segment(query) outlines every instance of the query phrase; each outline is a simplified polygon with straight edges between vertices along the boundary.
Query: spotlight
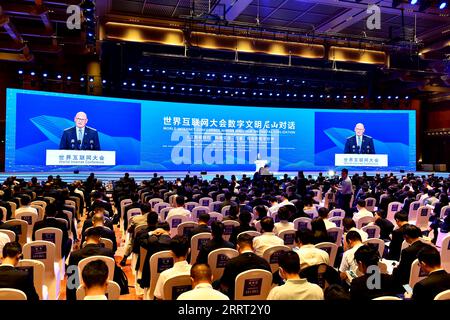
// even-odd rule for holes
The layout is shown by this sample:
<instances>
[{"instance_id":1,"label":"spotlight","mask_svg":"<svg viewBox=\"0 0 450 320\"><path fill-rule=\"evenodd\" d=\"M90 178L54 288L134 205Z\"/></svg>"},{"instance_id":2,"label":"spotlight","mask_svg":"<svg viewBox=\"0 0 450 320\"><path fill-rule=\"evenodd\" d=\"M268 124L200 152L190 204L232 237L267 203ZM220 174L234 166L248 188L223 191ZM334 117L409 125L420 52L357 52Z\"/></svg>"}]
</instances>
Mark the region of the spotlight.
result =
<instances>
[{"instance_id":1,"label":"spotlight","mask_svg":"<svg viewBox=\"0 0 450 320\"><path fill-rule=\"evenodd\" d=\"M313 98L315 96L312 94L311 93L310 98Z\"/></svg>"},{"instance_id":2,"label":"spotlight","mask_svg":"<svg viewBox=\"0 0 450 320\"><path fill-rule=\"evenodd\" d=\"M411 0L410 3L412 5L413 5L417 4L418 0Z\"/></svg>"},{"instance_id":3,"label":"spotlight","mask_svg":"<svg viewBox=\"0 0 450 320\"><path fill-rule=\"evenodd\" d=\"M292 95L295 97L297 97L297 94Z\"/></svg>"},{"instance_id":4,"label":"spotlight","mask_svg":"<svg viewBox=\"0 0 450 320\"><path fill-rule=\"evenodd\" d=\"M323 95L320 95L320 98L323 98Z\"/></svg>"},{"instance_id":5,"label":"spotlight","mask_svg":"<svg viewBox=\"0 0 450 320\"><path fill-rule=\"evenodd\" d=\"M48 74L47 73L43 73L43 77L46 78L48 77Z\"/></svg>"},{"instance_id":6,"label":"spotlight","mask_svg":"<svg viewBox=\"0 0 450 320\"><path fill-rule=\"evenodd\" d=\"M25 72L22 70L18 70L18 74L21 75Z\"/></svg>"},{"instance_id":7,"label":"spotlight","mask_svg":"<svg viewBox=\"0 0 450 320\"><path fill-rule=\"evenodd\" d=\"M440 3L439 8L439 9L444 10L442 9L446 8L447 4L448 3L444 1Z\"/></svg>"},{"instance_id":8,"label":"spotlight","mask_svg":"<svg viewBox=\"0 0 450 320\"><path fill-rule=\"evenodd\" d=\"M84 82L85 80L86 79L82 76L81 78L80 76L80 82Z\"/></svg>"},{"instance_id":9,"label":"spotlight","mask_svg":"<svg viewBox=\"0 0 450 320\"><path fill-rule=\"evenodd\" d=\"M364 99L364 95L363 95L359 98Z\"/></svg>"},{"instance_id":10,"label":"spotlight","mask_svg":"<svg viewBox=\"0 0 450 320\"><path fill-rule=\"evenodd\" d=\"M391 99L391 96L386 97L389 99Z\"/></svg>"},{"instance_id":11,"label":"spotlight","mask_svg":"<svg viewBox=\"0 0 450 320\"><path fill-rule=\"evenodd\" d=\"M94 82L94 78L93 77L89 77L89 82L92 82L90 83Z\"/></svg>"},{"instance_id":12,"label":"spotlight","mask_svg":"<svg viewBox=\"0 0 450 320\"><path fill-rule=\"evenodd\" d=\"M307 95L305 94L303 94L303 98L306 98Z\"/></svg>"},{"instance_id":13,"label":"spotlight","mask_svg":"<svg viewBox=\"0 0 450 320\"><path fill-rule=\"evenodd\" d=\"M340 97L340 95L336 95L338 96L335 98L339 99Z\"/></svg>"},{"instance_id":14,"label":"spotlight","mask_svg":"<svg viewBox=\"0 0 450 320\"><path fill-rule=\"evenodd\" d=\"M105 84L108 82L106 80L102 80L102 83Z\"/></svg>"},{"instance_id":15,"label":"spotlight","mask_svg":"<svg viewBox=\"0 0 450 320\"><path fill-rule=\"evenodd\" d=\"M345 95L344 94L343 99L346 99L348 97Z\"/></svg>"},{"instance_id":16,"label":"spotlight","mask_svg":"<svg viewBox=\"0 0 450 320\"><path fill-rule=\"evenodd\" d=\"M329 176L334 176L335 174L336 173L332 170L329 170L328 173Z\"/></svg>"},{"instance_id":17,"label":"spotlight","mask_svg":"<svg viewBox=\"0 0 450 320\"><path fill-rule=\"evenodd\" d=\"M123 82L123 86L127 86L127 82Z\"/></svg>"},{"instance_id":18,"label":"spotlight","mask_svg":"<svg viewBox=\"0 0 450 320\"><path fill-rule=\"evenodd\" d=\"M289 97L291 95L288 93L287 92L286 97Z\"/></svg>"},{"instance_id":19,"label":"spotlight","mask_svg":"<svg viewBox=\"0 0 450 320\"><path fill-rule=\"evenodd\" d=\"M273 94L274 93L269 93L269 96L272 96Z\"/></svg>"},{"instance_id":20,"label":"spotlight","mask_svg":"<svg viewBox=\"0 0 450 320\"><path fill-rule=\"evenodd\" d=\"M189 91L192 91L194 89L190 88L189 87Z\"/></svg>"},{"instance_id":21,"label":"spotlight","mask_svg":"<svg viewBox=\"0 0 450 320\"><path fill-rule=\"evenodd\" d=\"M32 71L30 74L31 76L35 76L35 72Z\"/></svg>"},{"instance_id":22,"label":"spotlight","mask_svg":"<svg viewBox=\"0 0 450 320\"><path fill-rule=\"evenodd\" d=\"M134 87L137 85L134 83L132 83L131 86Z\"/></svg>"},{"instance_id":23,"label":"spotlight","mask_svg":"<svg viewBox=\"0 0 450 320\"><path fill-rule=\"evenodd\" d=\"M264 94L261 92L258 94L261 96Z\"/></svg>"},{"instance_id":24,"label":"spotlight","mask_svg":"<svg viewBox=\"0 0 450 320\"><path fill-rule=\"evenodd\" d=\"M154 83L153 85L152 83L151 88L154 89L155 87ZM184 91L184 88L183 89Z\"/></svg>"},{"instance_id":25,"label":"spotlight","mask_svg":"<svg viewBox=\"0 0 450 320\"><path fill-rule=\"evenodd\" d=\"M165 74L167 72L164 70L162 70L162 73Z\"/></svg>"},{"instance_id":26,"label":"spotlight","mask_svg":"<svg viewBox=\"0 0 450 320\"><path fill-rule=\"evenodd\" d=\"M71 79L72 81L72 77L71 76L67 76L67 78L66 79L70 81Z\"/></svg>"},{"instance_id":27,"label":"spotlight","mask_svg":"<svg viewBox=\"0 0 450 320\"><path fill-rule=\"evenodd\" d=\"M171 85L170 90L174 90L174 87L172 86Z\"/></svg>"},{"instance_id":28,"label":"spotlight","mask_svg":"<svg viewBox=\"0 0 450 320\"><path fill-rule=\"evenodd\" d=\"M209 89L207 89L207 93L210 93L212 91Z\"/></svg>"},{"instance_id":29,"label":"spotlight","mask_svg":"<svg viewBox=\"0 0 450 320\"><path fill-rule=\"evenodd\" d=\"M150 71L150 69L146 69L146 72L149 73Z\"/></svg>"},{"instance_id":30,"label":"spotlight","mask_svg":"<svg viewBox=\"0 0 450 320\"><path fill-rule=\"evenodd\" d=\"M143 87L146 88L147 88L147 84L143 84Z\"/></svg>"},{"instance_id":31,"label":"spotlight","mask_svg":"<svg viewBox=\"0 0 450 320\"><path fill-rule=\"evenodd\" d=\"M408 100L409 98L409 96L405 96L405 99Z\"/></svg>"},{"instance_id":32,"label":"spotlight","mask_svg":"<svg viewBox=\"0 0 450 320\"><path fill-rule=\"evenodd\" d=\"M203 89L201 88L200 87L199 92L203 92Z\"/></svg>"},{"instance_id":33,"label":"spotlight","mask_svg":"<svg viewBox=\"0 0 450 320\"><path fill-rule=\"evenodd\" d=\"M143 72L145 70L141 68L140 71L141 72Z\"/></svg>"},{"instance_id":34,"label":"spotlight","mask_svg":"<svg viewBox=\"0 0 450 320\"><path fill-rule=\"evenodd\" d=\"M62 77L59 73L57 76L57 79L61 79Z\"/></svg>"},{"instance_id":35,"label":"spotlight","mask_svg":"<svg viewBox=\"0 0 450 320\"><path fill-rule=\"evenodd\" d=\"M165 90L166 88L166 86L162 86L162 89Z\"/></svg>"},{"instance_id":36,"label":"spotlight","mask_svg":"<svg viewBox=\"0 0 450 320\"><path fill-rule=\"evenodd\" d=\"M399 99L399 96L395 96L395 99Z\"/></svg>"},{"instance_id":37,"label":"spotlight","mask_svg":"<svg viewBox=\"0 0 450 320\"><path fill-rule=\"evenodd\" d=\"M277 97L281 95L279 94L278 92L276 95Z\"/></svg>"},{"instance_id":38,"label":"spotlight","mask_svg":"<svg viewBox=\"0 0 450 320\"><path fill-rule=\"evenodd\" d=\"M379 99L381 99L381 96L376 97Z\"/></svg>"},{"instance_id":39,"label":"spotlight","mask_svg":"<svg viewBox=\"0 0 450 320\"><path fill-rule=\"evenodd\" d=\"M356 99L357 97L358 96L353 96L353 99Z\"/></svg>"},{"instance_id":40,"label":"spotlight","mask_svg":"<svg viewBox=\"0 0 450 320\"><path fill-rule=\"evenodd\" d=\"M130 67L129 66L128 71L132 71L132 67Z\"/></svg>"}]
</instances>

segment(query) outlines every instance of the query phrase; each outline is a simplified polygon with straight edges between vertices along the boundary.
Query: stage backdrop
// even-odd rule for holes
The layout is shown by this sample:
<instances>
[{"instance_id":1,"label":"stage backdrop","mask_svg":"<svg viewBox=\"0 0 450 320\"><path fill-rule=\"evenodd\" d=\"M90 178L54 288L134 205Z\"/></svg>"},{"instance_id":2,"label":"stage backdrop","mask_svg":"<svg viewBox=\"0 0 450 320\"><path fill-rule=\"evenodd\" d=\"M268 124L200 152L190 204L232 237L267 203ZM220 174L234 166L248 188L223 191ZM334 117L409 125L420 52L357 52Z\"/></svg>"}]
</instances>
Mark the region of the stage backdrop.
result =
<instances>
[{"instance_id":1,"label":"stage backdrop","mask_svg":"<svg viewBox=\"0 0 450 320\"><path fill-rule=\"evenodd\" d=\"M416 154L416 120L414 111L403 111L329 110L232 106L131 100L9 89L7 96L5 171L70 171L74 170L145 171L254 171L256 159L268 160L271 171L324 170L334 169L334 154L343 153L346 139L354 134L355 123L364 123L365 133L373 138L376 154L388 154L389 168L359 167L360 170L415 170ZM46 166L46 149L58 149L63 130L74 126L74 117L78 111L86 112L88 120L87 126L94 128L98 131L101 151L116 151L116 165L98 167Z\"/></svg>"}]
</instances>

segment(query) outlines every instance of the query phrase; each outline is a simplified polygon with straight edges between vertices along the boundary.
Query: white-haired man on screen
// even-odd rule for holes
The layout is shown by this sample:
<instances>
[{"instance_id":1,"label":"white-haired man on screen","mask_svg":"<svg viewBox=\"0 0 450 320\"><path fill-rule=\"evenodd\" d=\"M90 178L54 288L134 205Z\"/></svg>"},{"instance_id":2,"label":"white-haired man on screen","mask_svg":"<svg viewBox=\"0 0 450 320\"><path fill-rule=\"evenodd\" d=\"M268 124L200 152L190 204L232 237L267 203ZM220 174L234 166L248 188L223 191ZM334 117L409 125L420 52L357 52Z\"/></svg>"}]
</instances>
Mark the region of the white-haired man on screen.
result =
<instances>
[{"instance_id":1,"label":"white-haired man on screen","mask_svg":"<svg viewBox=\"0 0 450 320\"><path fill-rule=\"evenodd\" d=\"M373 138L367 135L364 135L365 129L364 124L360 123L357 123L354 130L356 134L347 138L344 150L344 154L376 154L373 141Z\"/></svg>"}]
</instances>

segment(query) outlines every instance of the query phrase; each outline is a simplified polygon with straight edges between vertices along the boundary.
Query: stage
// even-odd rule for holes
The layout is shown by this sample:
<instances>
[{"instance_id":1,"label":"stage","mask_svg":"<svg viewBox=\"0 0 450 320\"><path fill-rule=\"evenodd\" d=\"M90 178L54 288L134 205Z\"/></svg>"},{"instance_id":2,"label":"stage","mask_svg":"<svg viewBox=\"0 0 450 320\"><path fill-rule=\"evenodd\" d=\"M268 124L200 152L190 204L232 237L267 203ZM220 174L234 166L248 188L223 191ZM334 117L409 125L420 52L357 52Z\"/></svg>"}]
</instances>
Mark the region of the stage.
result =
<instances>
[{"instance_id":1,"label":"stage","mask_svg":"<svg viewBox=\"0 0 450 320\"><path fill-rule=\"evenodd\" d=\"M80 171L79 173L69 172L4 172L0 173L0 181L4 181L8 176L15 176L19 179L24 179L29 182L32 177L36 177L39 181L45 181L50 174L55 177L59 175L63 181L70 182L78 180L84 180L93 172L97 178L104 182L120 180L119 179L124 176L124 172L128 172L133 179L138 183L144 180L152 179L155 172L151 171L146 172L122 171L113 171L115 172L102 171L98 172L94 171ZM167 180L174 180L177 178L183 178L188 174L192 176L196 175L205 179L210 180L214 178L216 174L223 175L229 180L233 174L239 180L244 173L249 177L253 177L255 172L251 171L224 171L218 172L210 171L202 175L200 171L162 171L156 172L158 176L162 176ZM428 175L433 174L439 177L450 177L450 172L406 171L405 172L395 171L365 171L369 176L373 176L378 173L382 175L393 173L395 176L400 178L408 173L413 173L417 176ZM278 178L282 178L286 174L292 178L298 175L298 171L286 171L284 172L274 172L273 175ZM328 171L308 171L304 171L306 177L310 174L314 179L321 173L326 177L330 176ZM360 174L364 171L349 171L350 176L356 173ZM341 174L338 170L336 174Z\"/></svg>"}]
</instances>

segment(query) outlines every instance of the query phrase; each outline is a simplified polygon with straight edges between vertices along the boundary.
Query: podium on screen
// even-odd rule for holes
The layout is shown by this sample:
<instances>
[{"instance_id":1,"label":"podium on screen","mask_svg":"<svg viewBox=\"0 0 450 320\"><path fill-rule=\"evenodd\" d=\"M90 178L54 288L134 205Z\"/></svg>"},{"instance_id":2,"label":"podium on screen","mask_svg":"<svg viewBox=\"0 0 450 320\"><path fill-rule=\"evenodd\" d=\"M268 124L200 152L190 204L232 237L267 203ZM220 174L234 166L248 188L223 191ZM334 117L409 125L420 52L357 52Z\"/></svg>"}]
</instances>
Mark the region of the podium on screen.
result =
<instances>
[{"instance_id":1,"label":"podium on screen","mask_svg":"<svg viewBox=\"0 0 450 320\"><path fill-rule=\"evenodd\" d=\"M371 167L388 167L388 154L335 154L335 166Z\"/></svg>"},{"instance_id":2,"label":"podium on screen","mask_svg":"<svg viewBox=\"0 0 450 320\"><path fill-rule=\"evenodd\" d=\"M104 151L82 150L46 150L46 165L75 166L106 166L110 165L112 166L116 165L116 151Z\"/></svg>"}]
</instances>

